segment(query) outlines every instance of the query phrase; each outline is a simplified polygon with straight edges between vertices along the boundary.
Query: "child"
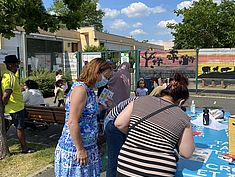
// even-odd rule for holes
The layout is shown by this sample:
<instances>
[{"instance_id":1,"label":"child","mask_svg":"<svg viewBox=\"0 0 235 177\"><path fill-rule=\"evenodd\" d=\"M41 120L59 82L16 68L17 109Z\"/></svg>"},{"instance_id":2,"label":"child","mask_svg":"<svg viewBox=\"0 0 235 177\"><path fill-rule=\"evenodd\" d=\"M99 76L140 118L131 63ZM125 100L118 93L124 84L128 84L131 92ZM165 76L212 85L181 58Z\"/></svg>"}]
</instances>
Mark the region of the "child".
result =
<instances>
[{"instance_id":1,"label":"child","mask_svg":"<svg viewBox=\"0 0 235 177\"><path fill-rule=\"evenodd\" d=\"M63 79L63 86L62 86L64 90L64 93L68 88L68 86L66 80L64 78L63 73L61 69L60 69L56 71L56 81L60 79ZM56 91L56 88L55 89Z\"/></svg>"},{"instance_id":2,"label":"child","mask_svg":"<svg viewBox=\"0 0 235 177\"><path fill-rule=\"evenodd\" d=\"M139 80L138 85L136 91L136 96L144 96L148 95L148 90L149 89L145 88L145 83L144 79L140 79L142 80Z\"/></svg>"},{"instance_id":3,"label":"child","mask_svg":"<svg viewBox=\"0 0 235 177\"><path fill-rule=\"evenodd\" d=\"M56 99L58 99L58 107L60 107L61 103L64 107L65 106L64 97L64 89L63 87L64 83L63 79L60 79L60 78L56 81L55 90L55 96L54 103L56 103Z\"/></svg>"}]
</instances>

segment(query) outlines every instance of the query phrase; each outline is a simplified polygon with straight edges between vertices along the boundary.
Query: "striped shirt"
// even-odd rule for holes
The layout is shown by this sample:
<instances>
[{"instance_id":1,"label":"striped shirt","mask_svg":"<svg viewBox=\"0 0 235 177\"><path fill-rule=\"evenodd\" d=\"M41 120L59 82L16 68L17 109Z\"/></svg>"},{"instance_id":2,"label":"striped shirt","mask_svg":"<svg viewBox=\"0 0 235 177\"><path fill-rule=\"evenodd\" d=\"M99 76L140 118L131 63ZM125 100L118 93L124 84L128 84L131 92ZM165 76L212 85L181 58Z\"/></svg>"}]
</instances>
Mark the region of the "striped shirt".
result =
<instances>
[{"instance_id":1,"label":"striped shirt","mask_svg":"<svg viewBox=\"0 0 235 177\"><path fill-rule=\"evenodd\" d=\"M114 121L117 117L125 108L130 102L135 100L139 97L133 96L135 97L131 97L121 102L116 106L113 108L112 109L106 117L104 123L104 127L106 126L109 121Z\"/></svg>"},{"instance_id":2,"label":"striped shirt","mask_svg":"<svg viewBox=\"0 0 235 177\"><path fill-rule=\"evenodd\" d=\"M145 176L167 176L167 177L175 175L176 167L176 160L174 154L174 150L186 126L190 125L190 118L178 107L172 107L157 114L139 124L133 129L130 130L128 134L127 139L122 147L122 148L118 157L118 176L128 176L132 177ZM156 97L146 96L147 97L142 97L134 101L134 105L133 110L130 121L130 127L146 115L171 104L168 102Z\"/></svg>"}]
</instances>

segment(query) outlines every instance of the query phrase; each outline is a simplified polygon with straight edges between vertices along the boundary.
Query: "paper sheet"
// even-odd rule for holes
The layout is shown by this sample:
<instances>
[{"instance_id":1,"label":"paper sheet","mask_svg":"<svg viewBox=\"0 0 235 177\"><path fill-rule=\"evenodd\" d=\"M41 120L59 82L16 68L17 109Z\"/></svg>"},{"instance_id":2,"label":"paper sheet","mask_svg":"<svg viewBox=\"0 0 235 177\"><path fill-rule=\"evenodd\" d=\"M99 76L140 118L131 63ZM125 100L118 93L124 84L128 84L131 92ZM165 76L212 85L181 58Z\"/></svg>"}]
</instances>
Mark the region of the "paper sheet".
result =
<instances>
[{"instance_id":1,"label":"paper sheet","mask_svg":"<svg viewBox=\"0 0 235 177\"><path fill-rule=\"evenodd\" d=\"M220 130L227 129L228 127L228 125L219 123L211 113L209 113L209 125L207 126L203 125L203 113L201 113L201 115L200 113L196 119L191 121L193 125L194 123L197 126L202 126L215 130Z\"/></svg>"},{"instance_id":2,"label":"paper sheet","mask_svg":"<svg viewBox=\"0 0 235 177\"><path fill-rule=\"evenodd\" d=\"M98 99L98 102L103 105L106 106L106 101L107 103L108 99L111 99L114 93L111 91L105 88L104 88L101 94Z\"/></svg>"}]
</instances>

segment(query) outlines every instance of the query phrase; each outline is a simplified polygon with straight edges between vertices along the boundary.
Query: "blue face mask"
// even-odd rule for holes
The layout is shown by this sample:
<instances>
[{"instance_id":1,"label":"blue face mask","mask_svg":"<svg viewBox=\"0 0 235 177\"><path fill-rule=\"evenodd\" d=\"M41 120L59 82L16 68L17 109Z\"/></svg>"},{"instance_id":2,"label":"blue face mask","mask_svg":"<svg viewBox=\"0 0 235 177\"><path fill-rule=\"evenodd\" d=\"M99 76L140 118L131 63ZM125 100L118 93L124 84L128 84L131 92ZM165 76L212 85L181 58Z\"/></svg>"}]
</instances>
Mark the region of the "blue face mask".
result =
<instances>
[{"instance_id":1,"label":"blue face mask","mask_svg":"<svg viewBox=\"0 0 235 177\"><path fill-rule=\"evenodd\" d=\"M106 85L107 85L108 81L102 73L102 79L95 84L95 87L98 88L102 87Z\"/></svg>"}]
</instances>

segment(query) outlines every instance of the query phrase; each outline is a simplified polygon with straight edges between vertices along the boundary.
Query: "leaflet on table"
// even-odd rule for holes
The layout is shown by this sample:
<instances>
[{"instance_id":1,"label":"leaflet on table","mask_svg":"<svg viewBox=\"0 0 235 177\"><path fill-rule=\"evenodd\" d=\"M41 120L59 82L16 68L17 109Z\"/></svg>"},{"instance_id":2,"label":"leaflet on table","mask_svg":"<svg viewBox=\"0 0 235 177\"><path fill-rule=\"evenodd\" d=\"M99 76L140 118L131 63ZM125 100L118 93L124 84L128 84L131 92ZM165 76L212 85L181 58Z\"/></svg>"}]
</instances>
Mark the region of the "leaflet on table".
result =
<instances>
[{"instance_id":1,"label":"leaflet on table","mask_svg":"<svg viewBox=\"0 0 235 177\"><path fill-rule=\"evenodd\" d=\"M235 155L228 153L223 154L217 155L219 156L217 157L223 160L228 161L230 163L234 162L235 158Z\"/></svg>"},{"instance_id":2,"label":"leaflet on table","mask_svg":"<svg viewBox=\"0 0 235 177\"><path fill-rule=\"evenodd\" d=\"M193 154L189 160L201 162L206 163L211 154L211 150L209 149L195 148L195 150Z\"/></svg>"},{"instance_id":3,"label":"leaflet on table","mask_svg":"<svg viewBox=\"0 0 235 177\"><path fill-rule=\"evenodd\" d=\"M105 88L104 88L101 94L98 99L98 102L103 105L106 106L106 102L110 99L111 99L114 93L111 91Z\"/></svg>"},{"instance_id":4,"label":"leaflet on table","mask_svg":"<svg viewBox=\"0 0 235 177\"><path fill-rule=\"evenodd\" d=\"M205 126L206 125L203 125L203 113L201 113L201 115L200 113L196 119L191 121L193 125L194 123L196 126L204 126L208 128L216 130L220 130L227 129L228 127L228 125L219 123L211 113L209 113L209 125Z\"/></svg>"}]
</instances>

